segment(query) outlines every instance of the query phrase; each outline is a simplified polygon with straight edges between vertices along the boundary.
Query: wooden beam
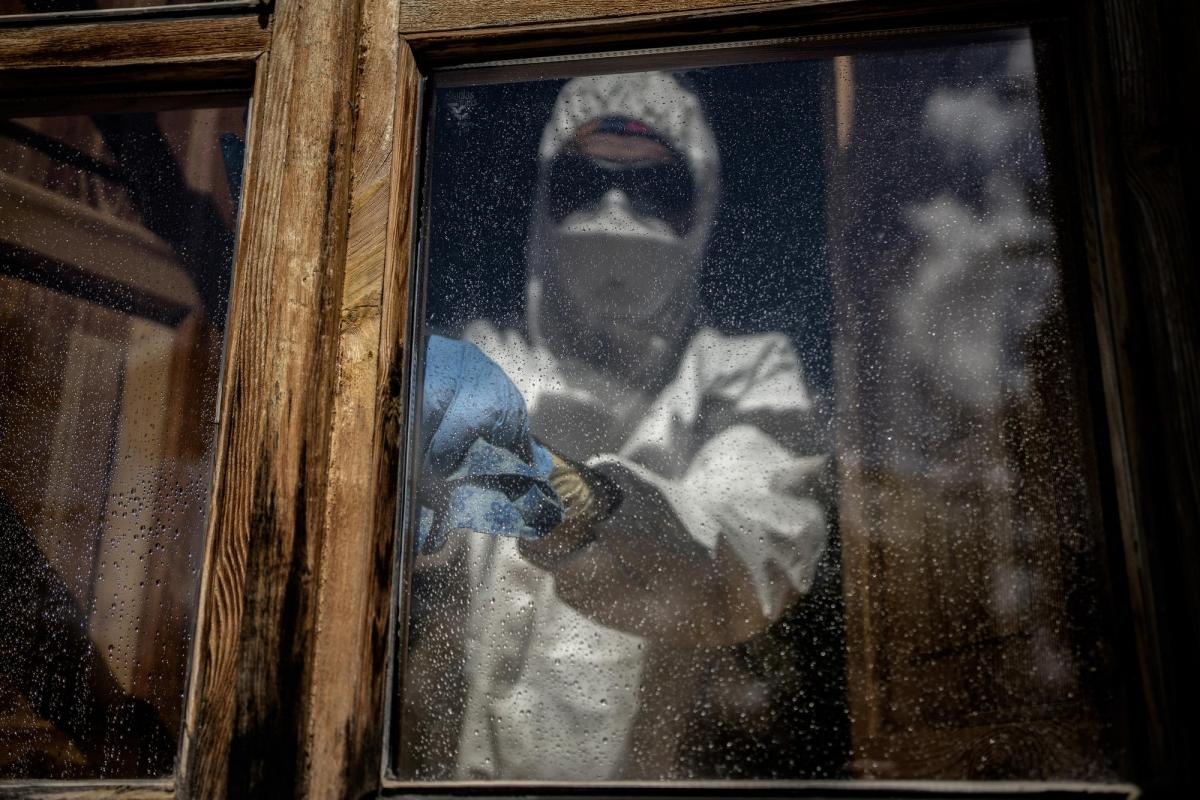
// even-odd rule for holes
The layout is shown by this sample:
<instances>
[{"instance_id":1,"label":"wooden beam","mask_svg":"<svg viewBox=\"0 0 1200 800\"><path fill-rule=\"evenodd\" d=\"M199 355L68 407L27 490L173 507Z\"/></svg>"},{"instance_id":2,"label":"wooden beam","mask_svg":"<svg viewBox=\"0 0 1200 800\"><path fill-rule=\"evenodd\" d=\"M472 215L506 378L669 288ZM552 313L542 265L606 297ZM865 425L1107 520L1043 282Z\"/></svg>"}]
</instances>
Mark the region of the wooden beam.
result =
<instances>
[{"instance_id":1,"label":"wooden beam","mask_svg":"<svg viewBox=\"0 0 1200 800\"><path fill-rule=\"evenodd\" d=\"M410 33L467 28L519 25L649 14L665 14L726 8L753 10L772 8L784 5L822 5L840 2L845 0L793 0L789 3L767 0L514 0L495 3L480 3L473 0L403 0L400 9L400 31Z\"/></svg>"},{"instance_id":2,"label":"wooden beam","mask_svg":"<svg viewBox=\"0 0 1200 800\"><path fill-rule=\"evenodd\" d=\"M363 74L358 87L348 252L342 294L340 338L330 451L329 494L325 518L327 534L320 576L319 632L315 645L312 692L315 712L310 732L311 794L315 797L371 797L378 791L383 753L390 600L395 566L393 531L397 500L396 479L403 424L403 387L407 355L405 339L408 315L408 269L412 230L412 190L419 78L410 50L397 36L398 0L380 0L364 7L359 61Z\"/></svg>"},{"instance_id":3,"label":"wooden beam","mask_svg":"<svg viewBox=\"0 0 1200 800\"><path fill-rule=\"evenodd\" d=\"M1200 421L1200 324L1194 310L1200 302L1200 277L1196 270L1195 211L1189 205L1186 179L1195 148L1186 128L1195 87L1176 80L1172 64L1195 59L1195 17L1186 17L1165 0L1108 0L1086 7L1082 49L1088 70L1079 92L1086 107L1086 142L1092 149L1087 179L1095 187L1088 225L1094 228L1098 256L1097 301L1111 322L1100 343L1124 545L1128 600L1122 611L1132 617L1138 649L1124 660L1142 685L1139 712L1145 720L1131 740L1149 791L1169 796L1197 783L1190 767L1200 755L1200 742L1189 712L1200 700L1194 677L1200 665L1200 587L1193 574L1200 557Z\"/></svg>"},{"instance_id":4,"label":"wooden beam","mask_svg":"<svg viewBox=\"0 0 1200 800\"><path fill-rule=\"evenodd\" d=\"M507 25L477 24L475 16L461 15L462 24L452 28L434 28L402 32L424 69L511 58L551 57L560 55L642 48L702 45L709 43L796 36L869 35L871 30L896 32L892 28L918 28L926 26L1023 24L1026 20L1064 11L1070 0L960 0L947 9L947 3L932 0L898 3L885 0L784 0L750 4L729 3L711 7L692 8L685 3L677 5L678 10L531 22L516 20Z\"/></svg>"},{"instance_id":5,"label":"wooden beam","mask_svg":"<svg viewBox=\"0 0 1200 800\"><path fill-rule=\"evenodd\" d=\"M1046 800L1139 800L1139 788L1130 784L1027 780L965 781L918 780L822 780L800 781L770 780L706 780L702 781L669 781L671 795L663 792L664 782L554 783L534 781L504 783L505 794L531 800L540 800L582 794L581 788L587 788L586 796L599 800L642 799L669 796L685 798L718 797L836 800ZM496 791L496 781L471 781L441 782L435 784L444 796L483 796ZM393 783L385 786L383 797L433 796L432 792L422 791L429 783Z\"/></svg>"},{"instance_id":6,"label":"wooden beam","mask_svg":"<svg viewBox=\"0 0 1200 800\"><path fill-rule=\"evenodd\" d=\"M242 60L255 58L265 50L270 40L270 31L257 15L227 17L61 25L20 28L0 28L0 68L114 66L125 64L157 62L183 62L215 59Z\"/></svg>"},{"instance_id":7,"label":"wooden beam","mask_svg":"<svg viewBox=\"0 0 1200 800\"><path fill-rule=\"evenodd\" d=\"M0 784L0 800L20 798L24 800L167 800L174 797L172 781L144 781L130 782L108 781L14 781Z\"/></svg>"},{"instance_id":8,"label":"wooden beam","mask_svg":"<svg viewBox=\"0 0 1200 800\"><path fill-rule=\"evenodd\" d=\"M180 791L186 797L298 797L307 795L306 739L313 711L308 696L316 619L315 594L325 531L326 479L349 204L350 163L359 4L328 0L277 2L271 49L262 63L254 97L243 215L228 338L221 408L222 426L181 766Z\"/></svg>"}]
</instances>

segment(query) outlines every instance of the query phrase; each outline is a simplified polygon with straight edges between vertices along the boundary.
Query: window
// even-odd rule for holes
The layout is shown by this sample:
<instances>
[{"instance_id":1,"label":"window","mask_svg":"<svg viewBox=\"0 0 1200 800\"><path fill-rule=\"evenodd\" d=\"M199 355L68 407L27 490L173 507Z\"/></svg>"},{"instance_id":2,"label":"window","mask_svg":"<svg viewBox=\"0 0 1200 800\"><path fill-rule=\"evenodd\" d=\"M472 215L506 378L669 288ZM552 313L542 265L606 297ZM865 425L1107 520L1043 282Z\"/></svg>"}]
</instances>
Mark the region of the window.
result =
<instances>
[{"instance_id":1,"label":"window","mask_svg":"<svg viewBox=\"0 0 1200 800\"><path fill-rule=\"evenodd\" d=\"M411 566L393 728L396 776L415 781L882 778L1120 780L1126 759L1101 577L1107 568L1087 414L1076 276L1061 262L1032 38L1028 29L927 34L839 50L800 41L668 54L621 72L629 57L434 71L429 88L421 312L408 496Z\"/></svg>"},{"instance_id":2,"label":"window","mask_svg":"<svg viewBox=\"0 0 1200 800\"><path fill-rule=\"evenodd\" d=\"M246 104L196 109L185 100L183 109L9 119L0 124L3 271L0 275L0 326L3 348L0 496L4 518L4 777L157 777L171 772L179 732L211 480L219 369L232 259Z\"/></svg>"},{"instance_id":3,"label":"window","mask_svg":"<svg viewBox=\"0 0 1200 800\"><path fill-rule=\"evenodd\" d=\"M157 662L151 720L179 696L174 743L101 722L100 769L67 771L33 757L75 737L50 719L14 741L28 757L0 781L3 796L310 797L540 793L840 796L1191 795L1200 611L1191 572L1200 556L1195 314L1192 219L1196 11L1158 0L876 4L852 0L614 0L605 4L397 0L96 2L0 4L0 110L6 147L69 160L78 174L123 171L119 158L48 125L110 113L159 119L222 114L246 148L235 216L225 153L208 152L201 177L233 239L222 344L204 351L206 416L162 411L164 438L133 436L157 423L162 406L135 389L163 385L113 330L138 328L150 344L179 341L198 307L169 240L110 203L107 223L38 229L46 203L5 204L5 285L46 303L6 312L5 376L33 360L28 331L77 339L73 363L56 370L73 403L4 405L0 417L26 430L53 416L64 440L102 434L71 420L108 418L112 451L146 453L197 420L209 425L210 482L187 530L199 543L195 601L142 616L172 660ZM429 339L451 348L484 323L499 334L518 329L496 310L523 293L541 133L559 92L580 75L668 73L697 98L714 132L721 179L694 308L725 338L775 335L793 354L811 403L825 469L808 487L784 486L825 522L812 582L757 620L767 627L665 664L683 724L663 716L649 768L603 774L586 763L563 781L564 755L515 769L468 770L442 755L458 749L459 676L420 665L451 666L430 644L450 641L451 598L484 598L432 564L467 536L435 523L450 497L417 469ZM679 198L698 185L666 141L603 120L557 168L612 184L639 206L697 210ZM73 483L100 508L123 478L89 447L4 448L0 461L47 464L45 481L22 478L28 496L61 497ZM551 438L539 399L529 419L549 452L593 480L613 467ZM65 542L113 543L121 529L96 527L36 548L46 562L70 560ZM48 192L112 203L112 182L101 174ZM628 182L631 157L678 191L651 196ZM103 255L121 242L135 253L120 281ZM423 511L439 547L409 554ZM101 596L82 569L59 597ZM685 684L685 667L704 663L703 703ZM772 125L737 113L769 94ZM55 686L77 674L51 656L45 674ZM98 624L86 639L108 665L107 635ZM553 538L540 558L572 555L571 539ZM776 191L763 193L763 160L782 175ZM120 547L112 563L152 570ZM559 209L582 204L579 192L554 194ZM789 441L800 428L785 424L769 436ZM615 143L599 173L584 168ZM85 308L94 320L55 326ZM172 192L155 213L189 200ZM1003 270L958 270L983 260Z\"/></svg>"}]
</instances>

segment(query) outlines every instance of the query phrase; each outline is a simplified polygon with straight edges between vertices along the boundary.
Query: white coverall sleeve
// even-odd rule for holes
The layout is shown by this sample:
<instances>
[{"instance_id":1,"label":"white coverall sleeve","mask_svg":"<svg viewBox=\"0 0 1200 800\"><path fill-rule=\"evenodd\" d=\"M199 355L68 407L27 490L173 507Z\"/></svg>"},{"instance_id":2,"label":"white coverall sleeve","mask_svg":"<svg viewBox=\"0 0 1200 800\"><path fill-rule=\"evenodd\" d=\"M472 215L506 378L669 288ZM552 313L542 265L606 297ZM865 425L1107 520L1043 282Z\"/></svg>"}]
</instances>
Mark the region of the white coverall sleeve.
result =
<instances>
[{"instance_id":1,"label":"white coverall sleeve","mask_svg":"<svg viewBox=\"0 0 1200 800\"><path fill-rule=\"evenodd\" d=\"M709 393L733 406L728 425L698 447L682 475L672 480L628 456L608 455L592 459L588 464L614 481L625 495L615 514L595 527L596 538L578 552L549 568L555 573L557 594L565 601L604 625L680 645L711 646L741 642L762 631L810 588L828 535L825 510L826 456L796 452L799 441L811 441L811 405L805 395L794 353L789 346L770 348L748 378L711 383ZM805 433L788 437L790 448L767 429ZM688 411L677 408L669 415L677 420Z\"/></svg>"}]
</instances>

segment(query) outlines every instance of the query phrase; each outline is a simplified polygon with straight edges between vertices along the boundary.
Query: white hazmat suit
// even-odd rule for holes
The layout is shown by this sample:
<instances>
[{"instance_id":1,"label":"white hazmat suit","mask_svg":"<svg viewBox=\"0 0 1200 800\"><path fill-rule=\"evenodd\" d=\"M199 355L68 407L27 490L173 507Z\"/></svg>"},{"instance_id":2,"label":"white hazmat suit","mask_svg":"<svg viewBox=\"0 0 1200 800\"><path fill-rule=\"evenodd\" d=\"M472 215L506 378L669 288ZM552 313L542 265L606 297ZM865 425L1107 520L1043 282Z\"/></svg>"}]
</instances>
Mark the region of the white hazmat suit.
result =
<instances>
[{"instance_id":1,"label":"white hazmat suit","mask_svg":"<svg viewBox=\"0 0 1200 800\"><path fill-rule=\"evenodd\" d=\"M711 651L755 636L809 589L827 537L823 487L826 463L798 358L786 334L725 335L698 322L697 274L712 225L718 190L717 148L696 96L666 73L641 73L578 78L563 86L540 144L541 175L528 248L527 316L523 328L506 330L482 320L469 325L464 335L504 370L525 397L534 434L550 449L593 469L620 488L620 505L565 557L537 558L517 539L459 532L437 555L419 559L416 570L442 574L435 584L447 595L410 649L405 712L424 752L408 754L415 762L442 759L441 766L410 765L413 774L462 779L589 780L678 777L674 753ZM646 213L620 188L603 191L599 201L557 217L551 206L556 160L600 120L600 129L664 144L685 164L692 181L688 220L671 224ZM418 706L437 694L456 707L443 712Z\"/></svg>"}]
</instances>

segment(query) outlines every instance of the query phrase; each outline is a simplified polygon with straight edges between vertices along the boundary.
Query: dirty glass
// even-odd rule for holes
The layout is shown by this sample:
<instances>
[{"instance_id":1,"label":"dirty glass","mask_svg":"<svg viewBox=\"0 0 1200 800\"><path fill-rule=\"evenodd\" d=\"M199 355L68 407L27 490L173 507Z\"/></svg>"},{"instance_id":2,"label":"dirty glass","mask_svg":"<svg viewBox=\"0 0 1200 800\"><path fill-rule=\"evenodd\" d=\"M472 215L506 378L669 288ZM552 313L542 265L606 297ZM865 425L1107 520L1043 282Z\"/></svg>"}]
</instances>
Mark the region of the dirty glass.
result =
<instances>
[{"instance_id":1,"label":"dirty glass","mask_svg":"<svg viewBox=\"0 0 1200 800\"><path fill-rule=\"evenodd\" d=\"M398 780L1003 779L1115 780L1122 772L1099 514L1077 293L1081 264L1066 264L1055 218L1035 45L1026 29L820 51L784 44L674 58L657 71L613 72L621 61L518 66L436 74L428 100L418 329L422 354L412 376L413 407L394 691L391 769Z\"/></svg>"},{"instance_id":2,"label":"dirty glass","mask_svg":"<svg viewBox=\"0 0 1200 800\"><path fill-rule=\"evenodd\" d=\"M160 112L102 110L96 113L0 119L0 778L152 777L172 772L181 718L185 674L195 614L215 440L218 379L231 271L246 103L220 108L184 100Z\"/></svg>"}]
</instances>

